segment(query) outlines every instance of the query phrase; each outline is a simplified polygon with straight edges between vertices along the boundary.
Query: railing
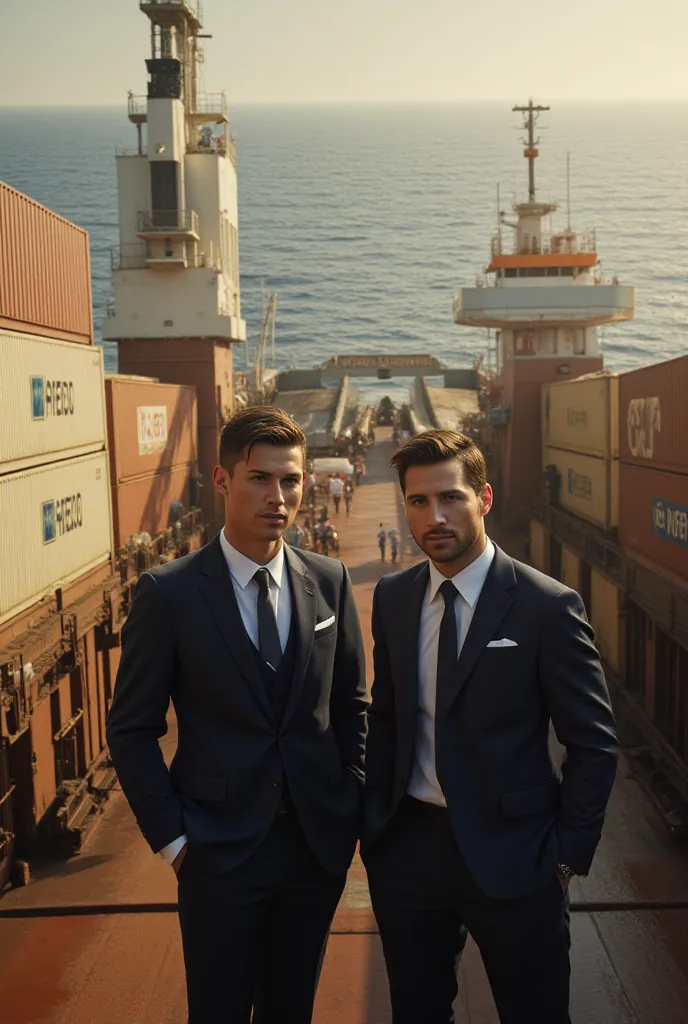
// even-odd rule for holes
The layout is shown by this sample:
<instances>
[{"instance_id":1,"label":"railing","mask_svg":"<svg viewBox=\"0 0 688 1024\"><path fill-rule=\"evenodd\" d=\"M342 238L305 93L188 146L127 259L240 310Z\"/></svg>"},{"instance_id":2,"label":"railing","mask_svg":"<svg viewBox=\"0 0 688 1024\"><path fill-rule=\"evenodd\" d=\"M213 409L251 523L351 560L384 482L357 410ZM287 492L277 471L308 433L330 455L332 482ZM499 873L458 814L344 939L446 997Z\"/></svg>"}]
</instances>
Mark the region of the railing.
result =
<instances>
[{"instance_id":1,"label":"railing","mask_svg":"<svg viewBox=\"0 0 688 1024\"><path fill-rule=\"evenodd\" d=\"M165 256L152 257L146 245L133 245L116 246L111 249L111 270L125 270L146 269L151 259L165 260ZM221 256L212 252L208 253L203 252L184 254L184 264L186 268L195 269L207 268L222 272L225 268ZM115 304L114 299L109 301L106 307L106 317L115 317Z\"/></svg>"},{"instance_id":2,"label":"railing","mask_svg":"<svg viewBox=\"0 0 688 1024\"><path fill-rule=\"evenodd\" d=\"M195 18L200 23L202 23L203 15L202 5L200 0L140 0L140 8L143 10L152 6L175 7L188 10Z\"/></svg>"},{"instance_id":3,"label":"railing","mask_svg":"<svg viewBox=\"0 0 688 1024\"><path fill-rule=\"evenodd\" d=\"M538 245L535 241L530 245L518 246L515 240L510 244L498 236L493 237L491 247L492 256L503 255L553 255L586 253L593 254L597 252L596 239L596 232L592 231L580 237L552 236L542 238Z\"/></svg>"},{"instance_id":4,"label":"railing","mask_svg":"<svg viewBox=\"0 0 688 1024\"><path fill-rule=\"evenodd\" d=\"M147 115L147 97L143 96L137 96L132 93L129 93L128 98L128 113L129 117L139 117Z\"/></svg>"},{"instance_id":5,"label":"railing","mask_svg":"<svg viewBox=\"0 0 688 1024\"><path fill-rule=\"evenodd\" d=\"M130 244L128 245L116 246L111 249L111 270L145 269L147 265L147 251L145 246L136 244Z\"/></svg>"},{"instance_id":6,"label":"railing","mask_svg":"<svg viewBox=\"0 0 688 1024\"><path fill-rule=\"evenodd\" d=\"M115 153L116 157L127 157L146 156L147 154L144 149L140 150L138 148L134 149L124 148L120 147L116 147Z\"/></svg>"},{"instance_id":7,"label":"railing","mask_svg":"<svg viewBox=\"0 0 688 1024\"><path fill-rule=\"evenodd\" d=\"M194 210L181 211L177 210L165 211L139 211L137 219L138 223L137 230L141 233L158 233L163 236L170 233L192 233L198 235L199 231L199 216Z\"/></svg>"},{"instance_id":8,"label":"railing","mask_svg":"<svg viewBox=\"0 0 688 1024\"><path fill-rule=\"evenodd\" d=\"M225 92L214 94L202 94L198 95L190 111L192 114L205 115L214 115L221 114L224 118L228 117L228 104Z\"/></svg>"}]
</instances>

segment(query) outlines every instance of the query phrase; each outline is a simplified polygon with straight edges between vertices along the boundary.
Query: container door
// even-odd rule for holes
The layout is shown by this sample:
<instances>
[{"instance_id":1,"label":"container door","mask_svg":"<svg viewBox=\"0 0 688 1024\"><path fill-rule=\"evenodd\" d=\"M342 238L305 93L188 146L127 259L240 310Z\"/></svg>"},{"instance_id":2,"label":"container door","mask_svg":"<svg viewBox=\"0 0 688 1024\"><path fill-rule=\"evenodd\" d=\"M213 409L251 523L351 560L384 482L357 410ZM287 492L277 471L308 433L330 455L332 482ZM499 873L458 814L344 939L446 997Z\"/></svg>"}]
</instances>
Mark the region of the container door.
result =
<instances>
[{"instance_id":1,"label":"container door","mask_svg":"<svg viewBox=\"0 0 688 1024\"><path fill-rule=\"evenodd\" d=\"M626 625L626 685L628 690L642 702L645 697L646 671L646 646L647 616L637 605L629 601Z\"/></svg>"},{"instance_id":2,"label":"container door","mask_svg":"<svg viewBox=\"0 0 688 1024\"><path fill-rule=\"evenodd\" d=\"M688 767L688 649L680 647L678 657L678 725L676 750Z\"/></svg>"},{"instance_id":3,"label":"container door","mask_svg":"<svg viewBox=\"0 0 688 1024\"><path fill-rule=\"evenodd\" d=\"M14 831L13 804L14 785L11 783L9 761L9 743L7 739L0 737L0 889L6 883L10 872L13 856L15 835Z\"/></svg>"},{"instance_id":4,"label":"container door","mask_svg":"<svg viewBox=\"0 0 688 1024\"><path fill-rule=\"evenodd\" d=\"M562 565L563 555L561 542L553 535L550 538L549 576L557 580L561 580L562 574Z\"/></svg>"},{"instance_id":5,"label":"container door","mask_svg":"<svg viewBox=\"0 0 688 1024\"><path fill-rule=\"evenodd\" d=\"M655 723L664 737L672 746L676 746L678 727L678 646L661 628L657 627L655 641Z\"/></svg>"}]
</instances>

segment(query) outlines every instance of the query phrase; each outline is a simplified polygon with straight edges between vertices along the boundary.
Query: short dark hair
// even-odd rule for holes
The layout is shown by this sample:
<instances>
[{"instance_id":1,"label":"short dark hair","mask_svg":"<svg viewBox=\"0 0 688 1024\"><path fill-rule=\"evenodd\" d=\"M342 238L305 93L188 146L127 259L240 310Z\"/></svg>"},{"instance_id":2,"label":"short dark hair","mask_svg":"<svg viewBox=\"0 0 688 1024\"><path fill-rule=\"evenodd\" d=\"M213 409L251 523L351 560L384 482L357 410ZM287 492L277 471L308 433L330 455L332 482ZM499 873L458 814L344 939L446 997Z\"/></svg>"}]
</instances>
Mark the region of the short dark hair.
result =
<instances>
[{"instance_id":1,"label":"short dark hair","mask_svg":"<svg viewBox=\"0 0 688 1024\"><path fill-rule=\"evenodd\" d=\"M278 447L300 447L303 452L305 467L306 445L306 437L300 426L284 411L276 407L256 406L244 409L232 416L222 429L219 452L219 464L232 475L237 464L243 457L248 458L252 447L257 443L272 445Z\"/></svg>"},{"instance_id":2,"label":"short dark hair","mask_svg":"<svg viewBox=\"0 0 688 1024\"><path fill-rule=\"evenodd\" d=\"M430 430L413 437L396 450L390 461L390 466L397 471L402 492L405 493L406 473L412 466L432 465L458 458L464 466L467 481L477 494L481 494L487 482L485 459L481 451L470 437L451 430Z\"/></svg>"}]
</instances>

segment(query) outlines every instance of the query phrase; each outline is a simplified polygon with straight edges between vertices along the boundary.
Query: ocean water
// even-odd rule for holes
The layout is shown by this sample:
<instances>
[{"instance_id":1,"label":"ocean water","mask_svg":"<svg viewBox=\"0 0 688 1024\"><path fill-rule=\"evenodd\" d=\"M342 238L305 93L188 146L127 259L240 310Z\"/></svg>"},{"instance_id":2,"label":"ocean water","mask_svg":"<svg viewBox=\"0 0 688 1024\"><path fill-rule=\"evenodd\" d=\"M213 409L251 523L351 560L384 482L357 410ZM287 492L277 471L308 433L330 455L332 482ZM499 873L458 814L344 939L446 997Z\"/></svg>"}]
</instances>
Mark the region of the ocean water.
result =
<instances>
[{"instance_id":1,"label":"ocean water","mask_svg":"<svg viewBox=\"0 0 688 1024\"><path fill-rule=\"evenodd\" d=\"M449 365L465 365L487 348L487 333L453 325L451 303L457 287L472 284L486 263L496 222L498 184L503 209L525 198L527 176L518 118L506 104L393 107L237 107L231 115L239 153L241 298L252 344L261 320L261 286L279 293L276 366L311 367L339 352L433 353ZM605 328L602 335L607 368L624 369L686 353L688 342L688 102L669 104L558 104L541 119L538 196L562 202L553 227L566 225L566 154L571 153L573 227L581 231L595 227L604 274L637 287L636 319L628 324ZM135 146L135 132L122 109L0 110L0 178L90 231L94 314L97 332L110 294L110 248L117 243L115 148ZM406 380L361 385L371 397L406 390ZM116 368L116 351L106 345L108 368ZM235 366L243 367L248 352L235 351Z\"/></svg>"}]
</instances>

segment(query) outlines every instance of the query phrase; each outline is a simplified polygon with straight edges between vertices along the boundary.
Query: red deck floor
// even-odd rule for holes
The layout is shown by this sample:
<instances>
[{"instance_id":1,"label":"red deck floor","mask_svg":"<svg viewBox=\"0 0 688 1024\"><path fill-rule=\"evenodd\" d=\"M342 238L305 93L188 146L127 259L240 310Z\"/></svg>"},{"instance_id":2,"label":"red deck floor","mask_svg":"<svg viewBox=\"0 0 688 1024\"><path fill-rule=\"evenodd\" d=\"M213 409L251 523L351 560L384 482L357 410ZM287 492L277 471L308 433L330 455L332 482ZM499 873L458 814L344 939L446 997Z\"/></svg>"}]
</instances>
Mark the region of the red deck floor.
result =
<instances>
[{"instance_id":1,"label":"red deck floor","mask_svg":"<svg viewBox=\"0 0 688 1024\"><path fill-rule=\"evenodd\" d=\"M172 913L129 916L92 916L0 921L0 1024L182 1024L186 1020L183 968L176 915ZM688 911L638 912L573 915L573 1024L688 1024ZM176 886L170 869L150 853L120 793L111 800L100 824L83 853L69 861L39 871L29 887L9 892L0 903L0 909L96 903L174 902ZM622 761L604 836L590 879L573 881L572 900L688 900L688 857L671 843L660 820ZM360 861L355 861L335 920L314 1017L315 1024L388 1024L391 1020L383 960ZM375 538L379 521L391 525L400 514L397 490L385 465L392 447L382 431L381 441L368 458L369 476L356 494L351 521L341 515L342 558L350 568L365 632L375 581L391 566L381 566ZM456 1008L459 1024L495 1024L497 1018L477 950L469 944L461 970L461 991ZM495 539L517 556L513 543L494 529ZM170 752L174 742L173 729L166 742ZM406 553L403 564L418 556Z\"/></svg>"}]
</instances>

